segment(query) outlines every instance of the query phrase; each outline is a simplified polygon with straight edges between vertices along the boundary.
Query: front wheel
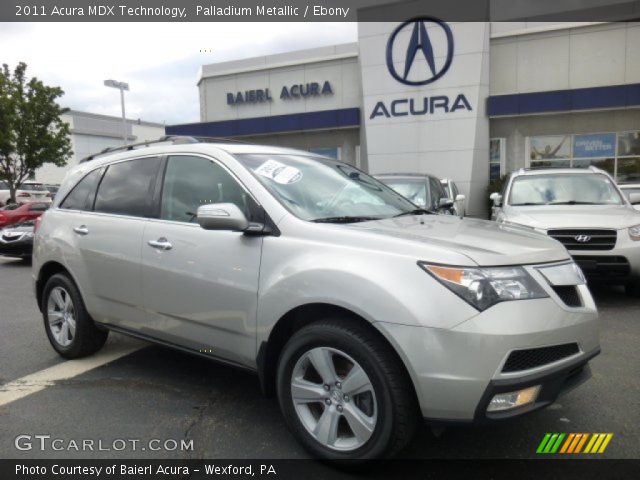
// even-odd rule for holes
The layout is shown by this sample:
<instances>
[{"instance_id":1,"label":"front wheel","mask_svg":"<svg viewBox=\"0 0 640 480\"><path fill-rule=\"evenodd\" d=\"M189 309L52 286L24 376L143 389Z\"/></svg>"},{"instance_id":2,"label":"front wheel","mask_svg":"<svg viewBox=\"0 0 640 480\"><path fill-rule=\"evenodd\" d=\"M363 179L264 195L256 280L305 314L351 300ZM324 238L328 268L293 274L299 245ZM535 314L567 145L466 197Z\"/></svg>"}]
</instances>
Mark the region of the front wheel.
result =
<instances>
[{"instance_id":1,"label":"front wheel","mask_svg":"<svg viewBox=\"0 0 640 480\"><path fill-rule=\"evenodd\" d=\"M346 319L330 319L306 326L294 334L283 349L278 366L278 397L285 420L296 437L315 457L331 460L363 460L390 456L402 449L412 438L417 422L418 409L413 390L402 364L384 341L368 328Z\"/></svg>"},{"instance_id":2,"label":"front wheel","mask_svg":"<svg viewBox=\"0 0 640 480\"><path fill-rule=\"evenodd\" d=\"M96 326L86 310L79 291L74 282L66 274L55 274L47 281L43 293L43 318L46 331L49 340L54 349L62 356L70 359L83 357L96 352L105 344L108 335L108 331L100 329Z\"/></svg>"}]
</instances>

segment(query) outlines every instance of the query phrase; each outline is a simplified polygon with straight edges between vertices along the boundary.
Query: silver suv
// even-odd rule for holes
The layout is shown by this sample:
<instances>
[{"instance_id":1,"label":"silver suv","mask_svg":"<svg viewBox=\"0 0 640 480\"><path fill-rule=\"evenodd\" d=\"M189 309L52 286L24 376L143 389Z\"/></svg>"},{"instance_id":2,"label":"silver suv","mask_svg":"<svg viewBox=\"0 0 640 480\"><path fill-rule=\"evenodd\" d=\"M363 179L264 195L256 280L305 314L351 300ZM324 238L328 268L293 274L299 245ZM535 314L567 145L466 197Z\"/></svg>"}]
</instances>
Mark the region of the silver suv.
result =
<instances>
[{"instance_id":1,"label":"silver suv","mask_svg":"<svg viewBox=\"0 0 640 480\"><path fill-rule=\"evenodd\" d=\"M592 167L588 169L546 169L520 170L512 173L501 194L491 194L494 203L494 217L499 223L530 228L559 240L568 250L590 280L624 284L629 294L640 296L640 212L633 208L632 203L640 201L640 193L630 193L628 198L622 193L613 180L605 171Z\"/></svg>"},{"instance_id":2,"label":"silver suv","mask_svg":"<svg viewBox=\"0 0 640 480\"><path fill-rule=\"evenodd\" d=\"M366 459L391 455L407 444L420 420L443 423L495 422L550 405L560 393L589 377L588 361L599 352L597 311L580 271L560 244L544 235L486 221L428 214L374 178L344 163L291 149L175 138L93 158L74 167L67 176L51 209L43 216L35 236L33 271L36 296L49 340L56 351L67 359L89 355L102 347L111 329L257 372L265 393L276 393L285 419L297 439L317 457L328 459Z\"/></svg>"}]
</instances>

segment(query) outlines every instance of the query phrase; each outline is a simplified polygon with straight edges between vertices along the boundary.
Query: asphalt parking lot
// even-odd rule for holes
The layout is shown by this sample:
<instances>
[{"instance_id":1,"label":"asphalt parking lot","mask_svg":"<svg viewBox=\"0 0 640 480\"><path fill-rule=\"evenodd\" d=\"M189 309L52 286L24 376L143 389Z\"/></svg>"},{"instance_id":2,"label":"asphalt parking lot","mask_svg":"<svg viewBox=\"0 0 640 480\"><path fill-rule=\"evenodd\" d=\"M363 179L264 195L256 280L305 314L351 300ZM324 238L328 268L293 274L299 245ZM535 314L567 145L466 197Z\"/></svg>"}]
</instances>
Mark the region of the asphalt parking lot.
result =
<instances>
[{"instance_id":1,"label":"asphalt parking lot","mask_svg":"<svg viewBox=\"0 0 640 480\"><path fill-rule=\"evenodd\" d=\"M0 458L224 458L229 459L306 458L307 454L288 432L280 415L276 400L261 396L257 376L174 351L140 342L112 333L106 350L130 349L134 352L69 379L41 384L39 391L0 406ZM640 299L627 298L621 289L609 287L594 289L602 320L602 354L591 362L593 377L588 383L562 397L550 408L510 422L488 427L456 428L433 432L425 427L402 456L409 458L533 458L538 444L546 432L612 432L614 436L602 458L640 458ZM67 367L48 344L32 293L30 265L18 260L0 259L0 393L8 383L57 365L60 371ZM158 451L125 449L121 451L63 451L17 450L14 444L16 436L47 434L67 441L73 439L101 439L110 447L115 439L138 439L142 446L152 439L193 440L193 451Z\"/></svg>"}]
</instances>

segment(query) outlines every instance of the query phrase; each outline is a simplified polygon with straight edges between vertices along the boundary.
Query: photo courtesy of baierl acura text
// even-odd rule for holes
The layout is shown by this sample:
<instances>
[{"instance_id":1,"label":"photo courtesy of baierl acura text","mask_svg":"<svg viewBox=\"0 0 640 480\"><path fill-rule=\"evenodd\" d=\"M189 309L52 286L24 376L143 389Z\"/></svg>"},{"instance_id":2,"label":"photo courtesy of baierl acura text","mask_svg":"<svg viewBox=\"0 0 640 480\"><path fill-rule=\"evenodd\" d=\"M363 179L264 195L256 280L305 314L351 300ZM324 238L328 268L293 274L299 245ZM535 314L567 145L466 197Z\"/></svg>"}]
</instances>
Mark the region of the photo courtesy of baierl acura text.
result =
<instances>
[{"instance_id":1,"label":"photo courtesy of baierl acura text","mask_svg":"<svg viewBox=\"0 0 640 480\"><path fill-rule=\"evenodd\" d=\"M640 0L468 0L136 1L19 0L0 4L0 480L270 479L511 478L636 479L640 462Z\"/></svg>"}]
</instances>

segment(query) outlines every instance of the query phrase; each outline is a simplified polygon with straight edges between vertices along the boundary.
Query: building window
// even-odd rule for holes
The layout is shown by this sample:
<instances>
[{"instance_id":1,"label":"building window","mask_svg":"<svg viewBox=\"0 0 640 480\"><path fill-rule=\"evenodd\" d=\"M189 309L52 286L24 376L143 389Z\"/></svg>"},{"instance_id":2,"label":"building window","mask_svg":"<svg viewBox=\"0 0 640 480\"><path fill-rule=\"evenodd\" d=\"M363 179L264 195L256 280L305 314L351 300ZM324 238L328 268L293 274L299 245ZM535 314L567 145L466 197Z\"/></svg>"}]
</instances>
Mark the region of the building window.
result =
<instances>
[{"instance_id":1,"label":"building window","mask_svg":"<svg viewBox=\"0 0 640 480\"><path fill-rule=\"evenodd\" d=\"M489 181L491 182L500 178L505 173L505 148L506 140L503 138L494 138L490 140L489 167Z\"/></svg>"},{"instance_id":2,"label":"building window","mask_svg":"<svg viewBox=\"0 0 640 480\"><path fill-rule=\"evenodd\" d=\"M632 132L624 132L618 134L617 149L617 156L616 173L618 181L623 182L635 182L640 181L640 131L634 131Z\"/></svg>"},{"instance_id":3,"label":"building window","mask_svg":"<svg viewBox=\"0 0 640 480\"><path fill-rule=\"evenodd\" d=\"M528 137L528 143L527 166L533 168L583 168L594 166L608 172L619 182L640 180L640 131L617 133L613 132L603 133Z\"/></svg>"},{"instance_id":4,"label":"building window","mask_svg":"<svg viewBox=\"0 0 640 480\"><path fill-rule=\"evenodd\" d=\"M325 148L313 148L309 149L309 152L338 160L340 160L340 151L339 147L329 147Z\"/></svg>"}]
</instances>

